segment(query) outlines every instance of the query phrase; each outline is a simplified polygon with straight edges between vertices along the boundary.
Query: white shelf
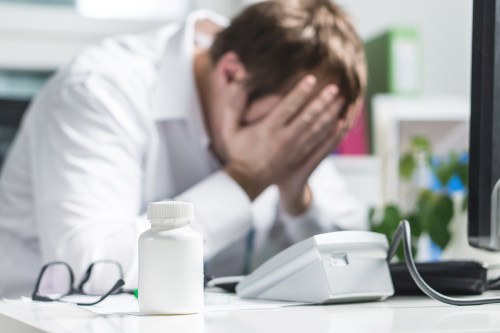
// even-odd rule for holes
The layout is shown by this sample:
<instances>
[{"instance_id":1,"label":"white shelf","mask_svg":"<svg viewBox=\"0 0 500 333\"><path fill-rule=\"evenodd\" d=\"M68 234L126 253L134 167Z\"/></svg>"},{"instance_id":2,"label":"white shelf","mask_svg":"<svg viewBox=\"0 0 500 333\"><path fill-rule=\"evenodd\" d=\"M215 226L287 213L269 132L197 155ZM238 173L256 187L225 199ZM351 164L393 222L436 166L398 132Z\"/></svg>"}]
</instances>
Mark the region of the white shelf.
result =
<instances>
[{"instance_id":1,"label":"white shelf","mask_svg":"<svg viewBox=\"0 0 500 333\"><path fill-rule=\"evenodd\" d=\"M47 71L54 70L72 57L85 46L101 39L106 36L124 33L142 31L152 29L161 25L166 22L101 20L81 17L73 8L55 6L23 4L0 4L0 69L29 70L38 70Z\"/></svg>"}]
</instances>

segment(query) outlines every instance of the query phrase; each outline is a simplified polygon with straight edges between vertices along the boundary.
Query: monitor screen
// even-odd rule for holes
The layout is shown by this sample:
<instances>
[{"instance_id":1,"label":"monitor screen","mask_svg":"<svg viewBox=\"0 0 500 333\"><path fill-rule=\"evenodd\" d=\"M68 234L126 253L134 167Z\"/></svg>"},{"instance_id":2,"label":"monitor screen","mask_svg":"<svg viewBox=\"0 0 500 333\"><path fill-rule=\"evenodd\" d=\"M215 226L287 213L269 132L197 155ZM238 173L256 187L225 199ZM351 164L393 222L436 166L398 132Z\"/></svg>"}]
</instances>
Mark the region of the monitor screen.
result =
<instances>
[{"instance_id":1,"label":"monitor screen","mask_svg":"<svg viewBox=\"0 0 500 333\"><path fill-rule=\"evenodd\" d=\"M468 218L468 238L471 246L494 251L500 250L500 156L500 0L475 0L473 6L472 74L471 79L471 105L470 138L469 187Z\"/></svg>"}]
</instances>

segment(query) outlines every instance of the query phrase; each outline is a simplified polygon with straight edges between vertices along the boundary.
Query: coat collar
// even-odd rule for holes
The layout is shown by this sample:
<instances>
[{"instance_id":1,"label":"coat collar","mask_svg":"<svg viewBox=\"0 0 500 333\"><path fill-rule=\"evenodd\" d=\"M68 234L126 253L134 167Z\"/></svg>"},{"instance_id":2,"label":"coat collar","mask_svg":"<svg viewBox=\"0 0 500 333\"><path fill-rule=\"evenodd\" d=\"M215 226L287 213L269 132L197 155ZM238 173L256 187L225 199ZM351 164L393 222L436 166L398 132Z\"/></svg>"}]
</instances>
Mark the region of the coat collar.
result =
<instances>
[{"instance_id":1,"label":"coat collar","mask_svg":"<svg viewBox=\"0 0 500 333\"><path fill-rule=\"evenodd\" d=\"M195 25L198 20L208 19L223 27L228 25L228 19L213 12L204 10L200 10L192 13L188 16L184 24L179 26L167 41L162 57L159 64L158 76L158 80L153 92L152 109L152 116L154 120L158 122L172 120L185 119L192 120L197 129L202 135L202 140L204 144L208 145L210 141L208 134L205 128L201 106L195 80L193 65L193 58L195 46Z\"/></svg>"}]
</instances>

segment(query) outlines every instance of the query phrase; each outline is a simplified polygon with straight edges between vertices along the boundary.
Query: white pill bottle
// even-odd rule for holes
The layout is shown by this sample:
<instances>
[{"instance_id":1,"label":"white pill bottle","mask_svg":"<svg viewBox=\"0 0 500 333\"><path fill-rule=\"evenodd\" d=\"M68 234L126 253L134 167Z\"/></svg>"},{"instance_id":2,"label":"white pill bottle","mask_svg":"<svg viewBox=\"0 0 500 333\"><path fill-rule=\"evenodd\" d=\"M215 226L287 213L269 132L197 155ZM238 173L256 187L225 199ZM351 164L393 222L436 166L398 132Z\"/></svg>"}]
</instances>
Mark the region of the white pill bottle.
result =
<instances>
[{"instance_id":1,"label":"white pill bottle","mask_svg":"<svg viewBox=\"0 0 500 333\"><path fill-rule=\"evenodd\" d=\"M138 298L140 312L148 314L188 314L202 312L204 300L203 289L203 239L200 233L190 227L194 217L194 208L192 203L173 201L165 201L148 204L148 219L151 224L151 228L139 237L139 275Z\"/></svg>"}]
</instances>

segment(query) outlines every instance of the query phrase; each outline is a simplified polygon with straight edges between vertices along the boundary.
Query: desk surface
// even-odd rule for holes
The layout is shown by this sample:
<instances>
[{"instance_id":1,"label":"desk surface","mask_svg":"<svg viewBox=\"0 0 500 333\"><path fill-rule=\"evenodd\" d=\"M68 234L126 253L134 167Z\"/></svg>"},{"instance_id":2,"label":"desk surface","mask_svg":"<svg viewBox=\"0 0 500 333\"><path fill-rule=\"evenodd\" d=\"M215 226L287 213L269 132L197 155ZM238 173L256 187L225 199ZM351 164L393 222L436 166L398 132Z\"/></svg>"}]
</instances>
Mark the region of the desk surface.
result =
<instances>
[{"instance_id":1,"label":"desk surface","mask_svg":"<svg viewBox=\"0 0 500 333\"><path fill-rule=\"evenodd\" d=\"M129 316L121 315L105 316L93 314L87 311L75 308L55 311L29 305L12 304L0 302L0 332L121 332L125 333L132 332L150 333L163 332L202 333L225 332L231 333L270 332L312 332L318 333L327 332L486 332L500 331L500 305L491 305L460 307L446 305L423 297L395 297L383 302L378 302L321 306L299 306L262 310L244 310L209 312L196 315L174 316Z\"/></svg>"}]
</instances>

